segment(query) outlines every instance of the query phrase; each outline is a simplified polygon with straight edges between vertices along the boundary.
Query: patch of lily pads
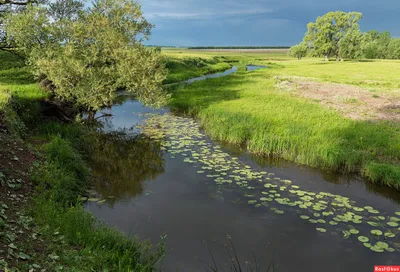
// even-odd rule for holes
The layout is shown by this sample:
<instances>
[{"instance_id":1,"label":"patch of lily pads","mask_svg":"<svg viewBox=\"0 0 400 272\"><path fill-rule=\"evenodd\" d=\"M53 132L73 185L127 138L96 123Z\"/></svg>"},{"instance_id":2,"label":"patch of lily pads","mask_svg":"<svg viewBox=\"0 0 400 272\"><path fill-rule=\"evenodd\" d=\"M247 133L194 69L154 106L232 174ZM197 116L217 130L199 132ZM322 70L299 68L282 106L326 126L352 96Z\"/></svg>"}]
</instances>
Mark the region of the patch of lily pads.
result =
<instances>
[{"instance_id":1,"label":"patch of lily pads","mask_svg":"<svg viewBox=\"0 0 400 272\"><path fill-rule=\"evenodd\" d=\"M223 151L221 147L207 140L198 123L192 119L166 113L162 115L154 114L149 114L146 124L141 127L144 134L161 143L163 150L175 158L179 155L183 156L183 161L198 169L197 174L206 176L215 183L215 186L235 187L242 191L246 203L258 208L267 207L277 215L284 215L286 210L300 213L300 218L306 223L314 224L317 231L325 234L328 228L332 229L334 233L341 233L344 240L352 237L366 247L375 252L394 251L400 251L400 245L395 243L395 238L399 235L400 211L391 216L383 213L371 206L360 207L353 201L347 197L333 194L328 192L314 192L303 190L291 180L283 179L265 171L256 171L249 165L242 162L237 158Z\"/></svg>"}]
</instances>

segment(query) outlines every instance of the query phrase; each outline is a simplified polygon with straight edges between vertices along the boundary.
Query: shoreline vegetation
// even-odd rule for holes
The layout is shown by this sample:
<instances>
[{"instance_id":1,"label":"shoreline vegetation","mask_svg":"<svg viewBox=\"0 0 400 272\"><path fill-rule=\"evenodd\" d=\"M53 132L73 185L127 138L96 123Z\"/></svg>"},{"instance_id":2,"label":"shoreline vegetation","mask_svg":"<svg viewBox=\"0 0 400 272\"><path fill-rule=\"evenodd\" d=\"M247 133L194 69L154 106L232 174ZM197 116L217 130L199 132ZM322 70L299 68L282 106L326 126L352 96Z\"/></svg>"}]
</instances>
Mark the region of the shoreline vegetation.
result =
<instances>
[{"instance_id":1,"label":"shoreline vegetation","mask_svg":"<svg viewBox=\"0 0 400 272\"><path fill-rule=\"evenodd\" d=\"M170 75L163 83L172 83L207 74L226 70L234 65L239 67L238 72L226 77L201 81L188 85L178 85L172 88L172 98L169 104L170 109L192 115L199 119L204 129L212 138L246 146L250 151L284 158L298 163L331 170L357 173L372 181L399 189L400 179L399 158L400 154L399 123L391 120L374 120L373 115L360 121L345 117L342 112L325 107L321 101L297 96L301 86L290 78L305 79L320 82L356 85L368 91L371 97L389 94L397 99L399 86L393 67L400 63L395 61L353 62L326 62L313 58L307 58L300 62L282 53L276 52L247 54L242 52L209 52L179 49L166 49L162 51ZM11 54L0 51L0 110L1 136L11 141L20 137L27 152L38 154L36 158L28 161L32 169L22 188L33 185L36 189L27 192L26 199L33 198L19 207L22 215L31 221L24 230L31 237L40 237L25 248L22 239L10 240L4 236L4 245L16 247L11 254L1 255L1 265L8 268L31 269L62 267L71 271L82 271L82 266L86 267L87 271L117 268L121 271L154 271L156 263L166 255L165 239L160 239L160 244L155 249L150 244L126 237L118 232L103 225L85 212L79 198L83 196L90 185L90 174L85 165L85 154L90 154L83 143L91 132L85 125L78 121L66 124L49 119L43 123L41 102L49 99L48 94L36 83L22 59ZM2 180L7 181L18 178L20 167L11 163L9 169L0 169ZM268 68L249 72L239 68L250 64L268 66ZM338 101L356 107L359 102L348 96ZM2 229L9 233L16 226L3 218L4 223ZM13 162L13 155L5 149L9 162ZM282 78L291 83L282 88ZM1 193L6 196L8 188L3 187ZM11 218L11 209L4 212ZM13 205L11 200L6 205Z\"/></svg>"},{"instance_id":2,"label":"shoreline vegetation","mask_svg":"<svg viewBox=\"0 0 400 272\"><path fill-rule=\"evenodd\" d=\"M249 151L270 156L277 156L297 163L327 170L358 174L373 182L400 189L400 142L400 124L393 120L375 120L374 116L368 116L368 112L363 120L354 120L343 116L343 112L325 107L320 100L303 98L296 95L296 85L291 89L280 89L277 77L287 76L292 77L300 76L309 80L360 86L370 92L371 99L378 99L379 95L388 94L396 102L400 97L395 73L387 72L390 67L398 65L398 61L354 62L326 62L310 58L300 62L287 59L283 54L281 61L271 64L279 55L275 54L266 57L261 54L255 56L236 53L229 54L224 52L215 55L223 55L237 61L238 65L255 64L265 65L270 68L252 72L241 72L222 78L197 82L191 85L185 86L174 92L169 106L173 110L197 117L205 130L213 139L246 146ZM336 99L345 104L351 104L355 107L361 102L351 96L341 97L339 92ZM398 103L381 110L396 111ZM177 55L175 50L166 50L166 54ZM208 53L198 52L199 56Z\"/></svg>"}]
</instances>

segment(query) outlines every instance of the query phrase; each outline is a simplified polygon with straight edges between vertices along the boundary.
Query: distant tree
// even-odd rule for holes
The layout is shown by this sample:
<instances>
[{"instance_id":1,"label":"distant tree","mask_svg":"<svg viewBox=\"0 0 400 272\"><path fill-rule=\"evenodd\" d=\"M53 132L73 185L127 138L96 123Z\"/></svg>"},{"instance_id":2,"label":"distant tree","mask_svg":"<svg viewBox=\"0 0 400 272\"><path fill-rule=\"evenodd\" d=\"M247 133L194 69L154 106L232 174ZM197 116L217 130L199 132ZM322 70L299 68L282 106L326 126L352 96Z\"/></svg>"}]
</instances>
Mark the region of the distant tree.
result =
<instances>
[{"instance_id":1,"label":"distant tree","mask_svg":"<svg viewBox=\"0 0 400 272\"><path fill-rule=\"evenodd\" d=\"M339 54L341 58L350 59L362 58L360 57L362 56L361 49L361 45L362 35L361 31L357 28L353 28L348 31L340 41L339 44Z\"/></svg>"},{"instance_id":2,"label":"distant tree","mask_svg":"<svg viewBox=\"0 0 400 272\"><path fill-rule=\"evenodd\" d=\"M369 59L375 59L379 58L383 59L388 58L388 46L392 40L391 36L389 32L385 31L381 33L379 31L373 30L367 32L362 35L361 43L360 46L363 57Z\"/></svg>"},{"instance_id":3,"label":"distant tree","mask_svg":"<svg viewBox=\"0 0 400 272\"><path fill-rule=\"evenodd\" d=\"M307 52L308 49L306 44L302 43L299 44L291 47L289 53L292 57L295 57L299 59L297 60L301 60L304 57L306 56Z\"/></svg>"},{"instance_id":4,"label":"distant tree","mask_svg":"<svg viewBox=\"0 0 400 272\"><path fill-rule=\"evenodd\" d=\"M378 58L384 59L387 58L388 48L388 46L392 39L391 34L387 31L383 31L377 41L379 48L379 53Z\"/></svg>"},{"instance_id":5,"label":"distant tree","mask_svg":"<svg viewBox=\"0 0 400 272\"><path fill-rule=\"evenodd\" d=\"M25 11L18 14L6 17L6 27L9 38L17 45L17 49L27 56L35 74L39 76L44 76L55 86L54 93L59 98L73 103L82 109L90 112L90 117L93 118L94 112L104 106L112 104L118 89L123 88L136 94L138 98L146 104L158 106L165 103L167 96L161 86L166 74L160 53L153 49L144 47L143 41L149 37L152 26L143 16L139 4L130 0L96 0L92 8L80 12L73 21L63 12L56 14L63 14L61 20L54 20L46 7L39 7L29 6Z\"/></svg>"},{"instance_id":6,"label":"distant tree","mask_svg":"<svg viewBox=\"0 0 400 272\"><path fill-rule=\"evenodd\" d=\"M392 39L389 44L387 50L387 58L392 59L400 59L400 39Z\"/></svg>"},{"instance_id":7,"label":"distant tree","mask_svg":"<svg viewBox=\"0 0 400 272\"><path fill-rule=\"evenodd\" d=\"M304 40L310 48L313 48L313 55L318 56L324 56L327 61L330 57L334 57L338 60L340 56L339 44L342 38L346 35L349 30L358 28L358 21L362 18L362 14L358 12L350 12L348 13L340 11L330 12L317 18L316 23L312 22L308 24L308 30L304 38Z\"/></svg>"}]
</instances>

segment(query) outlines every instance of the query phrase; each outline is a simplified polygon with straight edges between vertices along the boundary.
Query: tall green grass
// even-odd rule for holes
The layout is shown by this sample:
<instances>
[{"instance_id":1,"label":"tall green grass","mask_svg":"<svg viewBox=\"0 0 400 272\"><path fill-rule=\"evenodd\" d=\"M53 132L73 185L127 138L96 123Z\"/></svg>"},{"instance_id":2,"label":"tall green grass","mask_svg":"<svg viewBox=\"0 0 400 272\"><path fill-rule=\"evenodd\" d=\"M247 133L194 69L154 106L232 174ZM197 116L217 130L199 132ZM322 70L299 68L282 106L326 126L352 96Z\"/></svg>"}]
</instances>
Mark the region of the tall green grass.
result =
<instances>
[{"instance_id":1,"label":"tall green grass","mask_svg":"<svg viewBox=\"0 0 400 272\"><path fill-rule=\"evenodd\" d=\"M184 112L198 117L208 134L215 139L238 144L246 144L250 151L284 158L302 164L331 170L360 173L374 182L380 182L400 189L400 124L392 122L357 121L345 118L335 111L325 108L318 104L311 101L293 96L289 93L274 89L274 75L283 71L279 69L266 69L261 71L240 73L222 78L197 82L189 86L185 86L175 92L169 106L175 110Z\"/></svg>"},{"instance_id":2,"label":"tall green grass","mask_svg":"<svg viewBox=\"0 0 400 272\"><path fill-rule=\"evenodd\" d=\"M225 60L217 57L213 58L185 57L187 58L165 57L166 68L167 68L169 72L167 78L164 80L164 84L174 83L186 80L192 78L208 74L227 70L227 69L231 68L231 65L223 61Z\"/></svg>"},{"instance_id":3,"label":"tall green grass","mask_svg":"<svg viewBox=\"0 0 400 272\"><path fill-rule=\"evenodd\" d=\"M30 72L29 68L25 66L24 60L19 57L7 52L0 51L0 113L3 116L1 121L5 123L6 127L11 131L14 136L22 136L27 128L25 127L31 128L40 122L40 105L39 100L47 98L48 94L39 87L35 82Z\"/></svg>"}]
</instances>

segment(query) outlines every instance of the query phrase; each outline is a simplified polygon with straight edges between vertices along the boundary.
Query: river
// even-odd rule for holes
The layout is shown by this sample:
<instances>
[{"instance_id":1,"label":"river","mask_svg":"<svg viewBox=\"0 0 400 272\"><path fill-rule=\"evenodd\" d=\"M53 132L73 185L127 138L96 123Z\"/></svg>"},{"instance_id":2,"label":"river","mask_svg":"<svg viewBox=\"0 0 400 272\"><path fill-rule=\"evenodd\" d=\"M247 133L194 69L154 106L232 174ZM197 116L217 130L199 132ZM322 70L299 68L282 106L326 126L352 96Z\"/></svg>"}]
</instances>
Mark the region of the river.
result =
<instances>
[{"instance_id":1,"label":"river","mask_svg":"<svg viewBox=\"0 0 400 272\"><path fill-rule=\"evenodd\" d=\"M232 271L232 258L240 260L242 271L247 271L246 263L253 267L257 264L264 272L271 263L270 271L373 271L374 265L400 265L400 193L385 187L373 185L355 176L329 173L280 160L253 155L240 148L211 140L193 118L174 115L166 109L151 109L128 97L124 102L104 111L113 115L100 119L103 135L93 144L94 154L91 164L95 181L92 192L98 200L85 203L85 209L107 224L131 236L136 235L155 244L160 243L160 236L167 235L168 256L160 266L162 271L205 271L208 264L214 268L214 260L220 271ZM225 76L236 71L235 67L228 71L217 76ZM211 75L198 79L191 79L188 83L216 76Z\"/></svg>"}]
</instances>

